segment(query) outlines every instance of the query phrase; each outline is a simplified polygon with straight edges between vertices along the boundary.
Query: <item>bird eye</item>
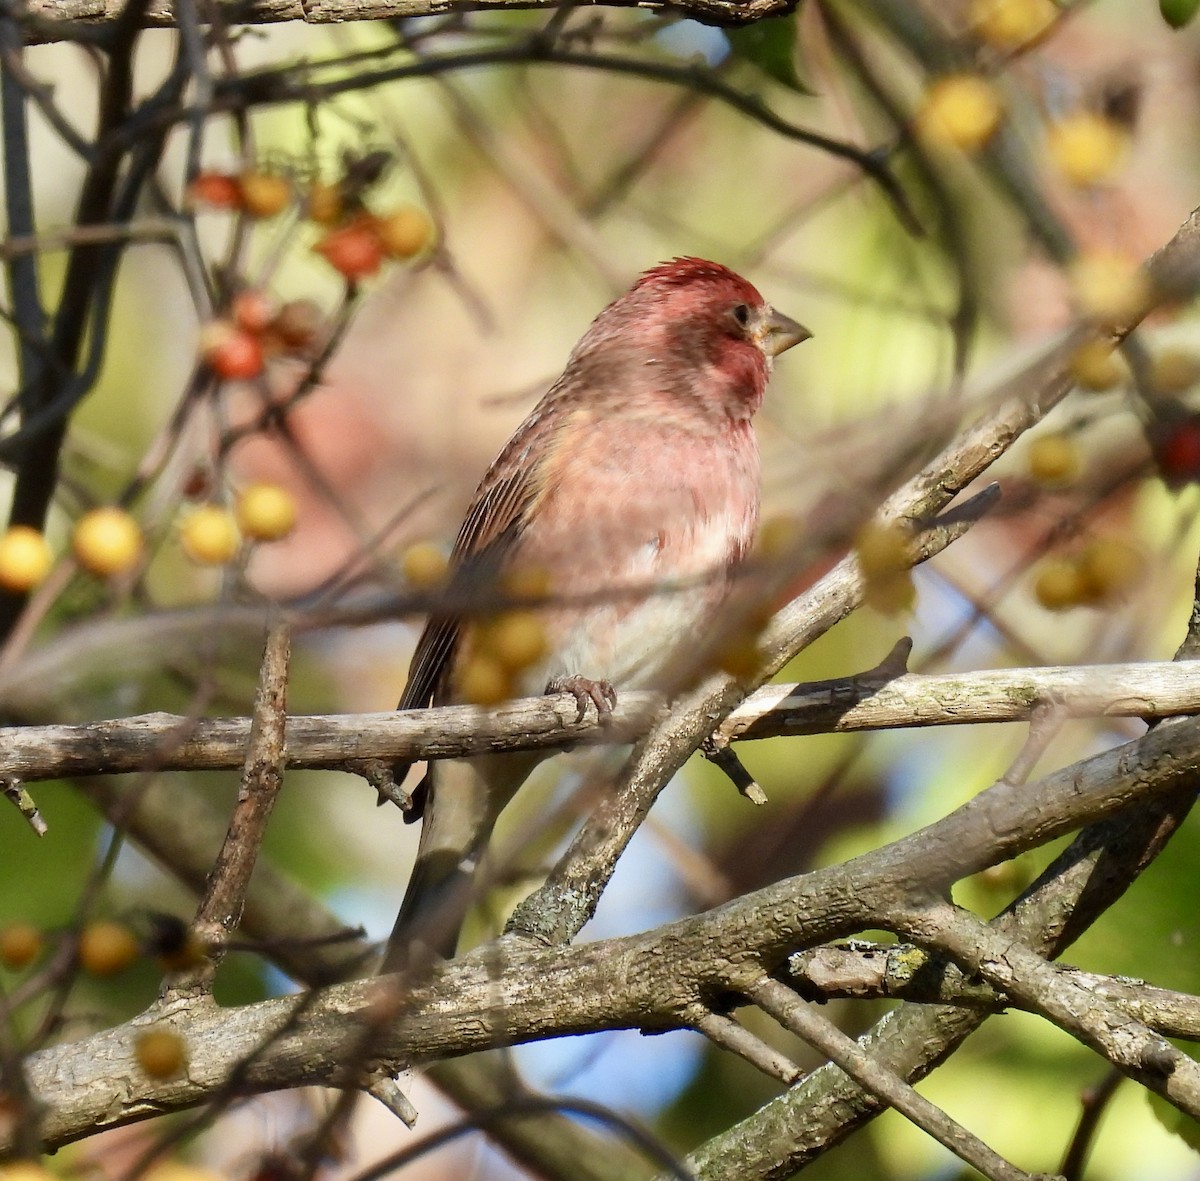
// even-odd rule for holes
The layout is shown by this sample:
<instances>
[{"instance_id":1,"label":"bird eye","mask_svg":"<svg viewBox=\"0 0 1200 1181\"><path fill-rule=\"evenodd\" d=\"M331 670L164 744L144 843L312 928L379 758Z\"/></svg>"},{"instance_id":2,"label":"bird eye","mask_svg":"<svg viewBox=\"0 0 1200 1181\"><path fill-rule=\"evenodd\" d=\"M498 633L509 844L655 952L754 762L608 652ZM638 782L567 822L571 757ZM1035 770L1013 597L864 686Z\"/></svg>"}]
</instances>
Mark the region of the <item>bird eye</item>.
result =
<instances>
[{"instance_id":1,"label":"bird eye","mask_svg":"<svg viewBox=\"0 0 1200 1181\"><path fill-rule=\"evenodd\" d=\"M732 311L734 319L744 328L748 325L750 318L750 307L746 304L742 303L735 306Z\"/></svg>"}]
</instances>

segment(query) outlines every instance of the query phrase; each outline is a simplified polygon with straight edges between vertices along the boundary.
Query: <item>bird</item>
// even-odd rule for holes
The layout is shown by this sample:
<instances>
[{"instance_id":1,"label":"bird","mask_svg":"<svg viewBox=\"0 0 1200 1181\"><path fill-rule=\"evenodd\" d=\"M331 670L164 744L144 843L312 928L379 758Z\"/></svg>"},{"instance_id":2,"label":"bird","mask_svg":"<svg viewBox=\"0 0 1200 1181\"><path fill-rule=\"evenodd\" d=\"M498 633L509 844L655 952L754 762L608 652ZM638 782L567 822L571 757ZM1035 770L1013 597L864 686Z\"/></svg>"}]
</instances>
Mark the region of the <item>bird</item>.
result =
<instances>
[{"instance_id":1,"label":"bird","mask_svg":"<svg viewBox=\"0 0 1200 1181\"><path fill-rule=\"evenodd\" d=\"M725 598L733 572L752 546L759 513L760 459L753 421L777 355L810 337L806 328L773 308L750 282L722 264L695 257L677 257L641 273L630 289L601 311L572 350L562 373L502 448L475 492L452 549L446 602L477 602L523 572L548 591L537 612L544 648L507 686L511 696L570 691L577 699L580 719L591 703L605 715L623 690L655 688L666 677L671 660ZM416 949L448 959L454 955L480 858L499 814L547 752L516 752L431 762L404 818L423 822L414 868L385 953L382 971L397 971L412 962ZM482 616L450 611L432 613L415 647L399 710L463 703L470 695L463 691L488 621ZM393 768L398 784L413 764Z\"/></svg>"}]
</instances>

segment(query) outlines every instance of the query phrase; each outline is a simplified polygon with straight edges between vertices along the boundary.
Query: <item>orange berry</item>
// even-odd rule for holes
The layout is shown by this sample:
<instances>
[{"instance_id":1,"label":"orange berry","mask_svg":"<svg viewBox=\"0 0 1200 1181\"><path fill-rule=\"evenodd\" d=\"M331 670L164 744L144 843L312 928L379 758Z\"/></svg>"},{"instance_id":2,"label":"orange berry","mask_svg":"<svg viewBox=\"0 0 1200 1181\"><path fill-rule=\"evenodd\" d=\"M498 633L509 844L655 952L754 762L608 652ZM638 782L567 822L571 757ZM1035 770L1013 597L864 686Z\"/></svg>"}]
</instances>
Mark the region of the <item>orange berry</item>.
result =
<instances>
[{"instance_id":1,"label":"orange berry","mask_svg":"<svg viewBox=\"0 0 1200 1181\"><path fill-rule=\"evenodd\" d=\"M1040 605L1050 611L1062 611L1079 605L1086 599L1086 586L1077 563L1067 558L1052 558L1043 563L1034 583L1034 594Z\"/></svg>"},{"instance_id":2,"label":"orange berry","mask_svg":"<svg viewBox=\"0 0 1200 1181\"><path fill-rule=\"evenodd\" d=\"M240 208L242 199L240 188L235 177L226 174L202 170L189 185L186 196L189 204L206 206L216 209L231 210Z\"/></svg>"},{"instance_id":3,"label":"orange berry","mask_svg":"<svg viewBox=\"0 0 1200 1181\"><path fill-rule=\"evenodd\" d=\"M383 246L372 221L364 218L329 232L314 246L314 250L325 258L330 265L347 279L353 281L375 274L381 265L384 254Z\"/></svg>"},{"instance_id":4,"label":"orange berry","mask_svg":"<svg viewBox=\"0 0 1200 1181\"><path fill-rule=\"evenodd\" d=\"M202 359L218 377L229 380L245 380L253 378L262 372L264 361L262 345L257 335L227 320L215 320L203 326L200 333L199 351Z\"/></svg>"},{"instance_id":5,"label":"orange berry","mask_svg":"<svg viewBox=\"0 0 1200 1181\"><path fill-rule=\"evenodd\" d=\"M1082 466L1077 445L1069 436L1055 433L1042 435L1031 443L1028 456L1030 476L1036 481L1044 485L1059 487L1071 484L1078 478Z\"/></svg>"},{"instance_id":6,"label":"orange berry","mask_svg":"<svg viewBox=\"0 0 1200 1181\"><path fill-rule=\"evenodd\" d=\"M181 528L181 539L185 553L194 561L201 564L221 565L230 561L236 555L240 542L240 538L236 521L228 510L218 505L208 504L194 509L184 518Z\"/></svg>"},{"instance_id":7,"label":"orange berry","mask_svg":"<svg viewBox=\"0 0 1200 1181\"><path fill-rule=\"evenodd\" d=\"M136 961L140 953L138 943L127 926L113 921L99 920L89 923L81 932L78 948L78 960L85 971L97 976L112 976L124 970Z\"/></svg>"},{"instance_id":8,"label":"orange berry","mask_svg":"<svg viewBox=\"0 0 1200 1181\"><path fill-rule=\"evenodd\" d=\"M979 150L996 131L1003 114L1001 100L993 85L980 76L972 74L959 74L944 77L930 84L916 119L916 130L921 137L932 145L951 147L969 153Z\"/></svg>"},{"instance_id":9,"label":"orange berry","mask_svg":"<svg viewBox=\"0 0 1200 1181\"><path fill-rule=\"evenodd\" d=\"M164 1080L175 1078L183 1072L187 1064L186 1045L182 1036L171 1028L156 1026L139 1033L135 1039L134 1054L139 1066L150 1079Z\"/></svg>"},{"instance_id":10,"label":"orange berry","mask_svg":"<svg viewBox=\"0 0 1200 1181\"><path fill-rule=\"evenodd\" d=\"M290 182L283 176L270 172L249 170L236 178L244 210L252 217L263 219L274 217L283 211L291 201L292 191Z\"/></svg>"},{"instance_id":11,"label":"orange berry","mask_svg":"<svg viewBox=\"0 0 1200 1181\"><path fill-rule=\"evenodd\" d=\"M434 232L433 224L428 214L416 206L404 205L387 214L381 215L376 219L375 229L385 253L396 259L408 259L424 251L432 241Z\"/></svg>"},{"instance_id":12,"label":"orange berry","mask_svg":"<svg viewBox=\"0 0 1200 1181\"><path fill-rule=\"evenodd\" d=\"M236 509L237 522L245 536L260 541L276 541L288 535L293 529L296 519L296 504L290 492L278 485L264 482L248 485L239 496Z\"/></svg>"},{"instance_id":13,"label":"orange berry","mask_svg":"<svg viewBox=\"0 0 1200 1181\"><path fill-rule=\"evenodd\" d=\"M14 922L0 929L0 964L11 970L19 970L26 967L40 957L45 941L40 930L29 922Z\"/></svg>"},{"instance_id":14,"label":"orange berry","mask_svg":"<svg viewBox=\"0 0 1200 1181\"><path fill-rule=\"evenodd\" d=\"M431 542L417 542L407 548L401 558L401 572L406 582L416 590L430 590L438 588L445 582L449 569L448 559L440 547Z\"/></svg>"},{"instance_id":15,"label":"orange berry","mask_svg":"<svg viewBox=\"0 0 1200 1181\"><path fill-rule=\"evenodd\" d=\"M1127 153L1129 138L1128 133L1112 120L1091 112L1082 111L1072 114L1052 124L1047 134L1047 146L1050 157L1068 182L1081 187L1097 184L1110 178L1119 168Z\"/></svg>"},{"instance_id":16,"label":"orange berry","mask_svg":"<svg viewBox=\"0 0 1200 1181\"><path fill-rule=\"evenodd\" d=\"M72 549L81 566L93 574L103 577L110 577L125 573L137 565L143 553L143 541L140 527L130 514L117 506L105 506L88 511L76 524L72 536Z\"/></svg>"},{"instance_id":17,"label":"orange berry","mask_svg":"<svg viewBox=\"0 0 1200 1181\"><path fill-rule=\"evenodd\" d=\"M307 218L316 224L327 227L335 225L342 219L344 212L344 202L339 185L318 181L311 184L306 198L305 211Z\"/></svg>"},{"instance_id":18,"label":"orange berry","mask_svg":"<svg viewBox=\"0 0 1200 1181\"><path fill-rule=\"evenodd\" d=\"M29 526L17 525L8 528L0 537L0 585L7 590L19 593L27 592L42 582L51 568L53 556L48 543L39 531Z\"/></svg>"}]
</instances>

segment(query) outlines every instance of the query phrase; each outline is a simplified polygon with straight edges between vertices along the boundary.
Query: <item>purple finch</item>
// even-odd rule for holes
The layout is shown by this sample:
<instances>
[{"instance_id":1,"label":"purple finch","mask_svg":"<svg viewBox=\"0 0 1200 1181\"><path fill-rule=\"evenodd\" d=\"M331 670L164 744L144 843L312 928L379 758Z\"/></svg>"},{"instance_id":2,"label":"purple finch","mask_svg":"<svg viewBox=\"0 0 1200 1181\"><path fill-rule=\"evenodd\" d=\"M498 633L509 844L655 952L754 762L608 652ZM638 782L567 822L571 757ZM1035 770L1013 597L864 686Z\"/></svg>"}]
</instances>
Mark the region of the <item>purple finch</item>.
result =
<instances>
[{"instance_id":1,"label":"purple finch","mask_svg":"<svg viewBox=\"0 0 1200 1181\"><path fill-rule=\"evenodd\" d=\"M601 312L571 353L564 372L507 443L482 480L458 535L451 560L451 597L478 600L481 589L502 598L505 588L545 580L546 603L516 629L518 643L496 653L496 619L434 614L416 646L401 710L480 699L480 681L506 697L570 690L583 710L590 699L603 713L612 707L617 689L655 688L681 644L700 629L727 592L730 573L752 544L759 510L759 453L752 423L777 354L808 338L808 330L772 309L750 283L720 264L680 257L644 273L628 292ZM534 752L435 762L415 794L410 820L425 816L416 863L388 948L385 970L407 963L414 940L445 955L453 955L474 871L499 813L544 754ZM409 766L396 767L398 782Z\"/></svg>"}]
</instances>

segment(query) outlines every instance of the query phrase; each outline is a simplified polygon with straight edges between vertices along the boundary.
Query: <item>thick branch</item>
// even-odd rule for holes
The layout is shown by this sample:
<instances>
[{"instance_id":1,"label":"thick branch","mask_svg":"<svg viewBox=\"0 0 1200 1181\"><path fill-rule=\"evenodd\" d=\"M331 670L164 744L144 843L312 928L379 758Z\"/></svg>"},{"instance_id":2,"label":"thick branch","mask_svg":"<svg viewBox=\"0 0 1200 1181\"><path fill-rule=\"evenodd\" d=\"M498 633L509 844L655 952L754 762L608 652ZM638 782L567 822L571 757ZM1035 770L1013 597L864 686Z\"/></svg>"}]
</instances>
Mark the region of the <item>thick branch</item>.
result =
<instances>
[{"instance_id":1,"label":"thick branch","mask_svg":"<svg viewBox=\"0 0 1200 1181\"><path fill-rule=\"evenodd\" d=\"M248 25L298 21L313 24L328 24L367 20L390 20L481 11L556 10L564 6L564 0L258 0L251 4L224 4L238 24ZM791 12L795 6L794 0L604 0L604 6L676 14L713 25L738 26ZM121 0L36 0L29 6L38 19L34 25L35 39L48 41L70 37L70 22L82 22L89 26L108 26L115 22L123 6ZM143 22L151 27L175 27L176 21L172 5L164 0L152 0Z\"/></svg>"},{"instance_id":2,"label":"thick branch","mask_svg":"<svg viewBox=\"0 0 1200 1181\"><path fill-rule=\"evenodd\" d=\"M909 944L879 945L853 941L848 944L827 945L796 954L788 960L788 980L806 998L828 1000L839 998L902 1000L925 1004L969 1006L991 1012L1029 1007L1021 997L1001 992L946 960ZM1085 991L1113 1003L1146 1026L1167 1037L1200 1041L1200 997L1154 986L1138 980L1092 973L1061 964L1053 966L1057 975L1067 979Z\"/></svg>"},{"instance_id":3,"label":"thick branch","mask_svg":"<svg viewBox=\"0 0 1200 1181\"><path fill-rule=\"evenodd\" d=\"M432 970L427 980L406 994L404 1020L379 1034L374 1048L383 1068L537 1038L624 1027L661 1028L688 1024L697 1006L730 992L745 993L792 951L869 927L910 899L915 903L944 884L1119 810L1177 792L1195 782L1200 761L1200 722L1186 719L1025 786L998 783L944 819L903 839L844 863L773 885L722 907L634 937L551 950L508 938ZM252 1091L340 1081L347 1047L357 1044L380 999L376 981L357 981L315 997L289 998L227 1011L201 1006L189 1012L189 1077L161 1084L140 1078L132 1061L133 1024L33 1055L29 1061L30 1083L50 1112L44 1130L49 1144L59 1144L108 1126L204 1102L214 1096L250 1046L265 1046L248 1071L247 1084ZM161 1020L157 1012L139 1020Z\"/></svg>"},{"instance_id":4,"label":"thick branch","mask_svg":"<svg viewBox=\"0 0 1200 1181\"><path fill-rule=\"evenodd\" d=\"M1200 712L1200 675L1189 664L1151 662L1125 665L990 670L944 675L907 674L888 680L868 675L791 686L774 684L757 691L732 712L716 734L734 741L778 736L1027 720L1040 703L1053 702L1071 717L1166 717ZM409 760L634 740L667 711L660 696L646 691L623 694L610 719L602 723L592 711L579 721L576 702L570 694L516 700L488 710L465 706L387 713L295 716L286 719L285 739L288 762L294 768L346 768L366 759ZM214 770L241 767L251 732L250 718L198 719L161 713L80 724L0 728L0 776L32 780L138 771L151 764L162 770Z\"/></svg>"}]
</instances>

